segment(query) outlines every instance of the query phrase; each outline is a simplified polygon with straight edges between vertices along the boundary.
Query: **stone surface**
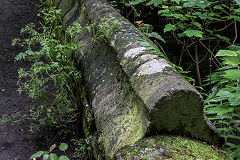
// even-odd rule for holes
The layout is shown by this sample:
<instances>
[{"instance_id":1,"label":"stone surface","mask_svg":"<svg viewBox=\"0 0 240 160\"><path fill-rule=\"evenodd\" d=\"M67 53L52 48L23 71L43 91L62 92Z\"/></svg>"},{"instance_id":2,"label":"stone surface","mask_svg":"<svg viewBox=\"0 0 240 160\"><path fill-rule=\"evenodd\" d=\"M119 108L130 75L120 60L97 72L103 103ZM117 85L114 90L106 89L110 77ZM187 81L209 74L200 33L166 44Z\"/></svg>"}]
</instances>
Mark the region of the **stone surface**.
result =
<instances>
[{"instance_id":1,"label":"stone surface","mask_svg":"<svg viewBox=\"0 0 240 160\"><path fill-rule=\"evenodd\" d=\"M126 160L140 159L153 160L181 160L185 159L188 160L192 159L205 160L209 159L214 160L222 160L227 159L227 156L220 150L213 149L213 148L205 143L195 141L185 138L174 136L153 136L155 137L151 137L145 138L134 144L128 145L124 147L116 153L115 157L113 158L121 160L123 159Z\"/></svg>"},{"instance_id":2,"label":"stone surface","mask_svg":"<svg viewBox=\"0 0 240 160\"><path fill-rule=\"evenodd\" d=\"M223 143L223 139L214 126L205 117L203 113L203 105L202 98L199 92L173 69L169 62L159 56L151 54L147 49L139 44L143 39L153 43L148 39L136 28L111 7L106 0L61 0L58 7L63 10L63 17L64 25L71 25L74 21L84 25L95 24L95 27L90 34L85 30L82 35L77 35L73 40L83 45L83 55L76 51L75 57L76 61L80 64L87 94L88 101L92 108L98 133L98 142L103 145L105 157L111 159L118 150L126 145L133 144L146 136L164 133L181 135L202 140L212 144L220 145Z\"/></svg>"},{"instance_id":3,"label":"stone surface","mask_svg":"<svg viewBox=\"0 0 240 160\"><path fill-rule=\"evenodd\" d=\"M63 18L66 14L66 13L70 11L74 5L76 0L60 0L59 5L58 3L58 8L61 9L62 13Z\"/></svg>"}]
</instances>

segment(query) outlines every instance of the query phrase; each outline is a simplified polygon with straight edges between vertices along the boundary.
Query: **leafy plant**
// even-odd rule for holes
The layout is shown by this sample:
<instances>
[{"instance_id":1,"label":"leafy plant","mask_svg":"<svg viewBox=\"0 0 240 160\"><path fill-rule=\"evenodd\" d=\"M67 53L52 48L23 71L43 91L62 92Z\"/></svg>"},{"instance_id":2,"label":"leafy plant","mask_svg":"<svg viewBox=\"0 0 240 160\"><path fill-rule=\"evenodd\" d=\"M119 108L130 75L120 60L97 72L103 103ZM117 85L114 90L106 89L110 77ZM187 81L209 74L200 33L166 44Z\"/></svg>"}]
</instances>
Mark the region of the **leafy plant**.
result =
<instances>
[{"instance_id":1,"label":"leafy plant","mask_svg":"<svg viewBox=\"0 0 240 160\"><path fill-rule=\"evenodd\" d=\"M81 138L77 140L73 140L74 142L75 147L76 145L75 150L75 154L77 158L91 157L92 156L88 154L91 154L91 143L89 138Z\"/></svg>"},{"instance_id":2,"label":"leafy plant","mask_svg":"<svg viewBox=\"0 0 240 160\"><path fill-rule=\"evenodd\" d=\"M225 144L229 150L236 150L230 155L230 157L240 159L239 151L240 147L235 144L228 142L228 138L239 140L240 128L239 124L240 118L240 46L232 45L225 50L221 50L215 55L223 60L222 67L218 69L218 71L208 76L208 84L214 85L211 92L205 101L206 105L205 108L205 112L209 118L209 119L213 121L220 131L225 135L227 143Z\"/></svg>"},{"instance_id":3,"label":"leafy plant","mask_svg":"<svg viewBox=\"0 0 240 160\"><path fill-rule=\"evenodd\" d=\"M149 12L153 12L157 11L158 17L166 25L162 28L163 32L160 34L167 38L171 35L176 41L182 48L181 54L178 56L179 60L178 65L171 63L173 67L182 66L183 58L185 54L191 59L195 66L197 80L199 85L202 86L202 79L201 75L200 64L208 58L209 58L209 71L211 75L208 78L208 83L212 90L205 101L207 105L205 109L206 114L225 135L227 139L234 138L239 140L239 94L239 44L237 44L240 18L240 1L238 0L219 1L207 0L132 0L127 2L126 8L129 5L137 10L136 12L141 13L145 8L149 7ZM143 20L133 21L143 33L147 36L154 39L154 41L161 50L161 52L155 45L145 42L141 43L153 53L161 56L169 61L168 57L163 48L160 44L167 42L161 37L157 38L150 35L156 30L160 30L161 24L145 24ZM232 157L239 157L239 148L232 143L228 142L226 146L230 146L230 150L235 150L235 152L230 152ZM152 18L156 21L156 15L155 17L151 17L152 13L148 13L147 21L151 23L151 18ZM216 51L227 46L229 46L226 50L220 50L217 54ZM212 69L218 68L217 72L211 74ZM222 63L220 59L224 60ZM211 67L213 63L215 66Z\"/></svg>"},{"instance_id":4,"label":"leafy plant","mask_svg":"<svg viewBox=\"0 0 240 160\"><path fill-rule=\"evenodd\" d=\"M51 146L49 150L50 151L39 151L33 154L29 159L32 160L36 160L36 158L41 158L41 156L43 160L70 160L67 156L63 155L59 156L56 154L51 152L57 147L56 144L55 144ZM59 150L65 153L65 152L68 148L68 144L66 143L61 143L59 146Z\"/></svg>"},{"instance_id":5,"label":"leafy plant","mask_svg":"<svg viewBox=\"0 0 240 160\"><path fill-rule=\"evenodd\" d=\"M44 22L41 26L41 30L37 30L34 24L29 24L21 30L22 39L13 39L13 45L19 45L27 49L26 51L18 54L15 58L16 61L27 61L31 62L31 68L22 68L18 70L19 78L18 84L19 88L19 93L25 92L31 98L36 101L37 107L32 108L30 111L30 117L33 121L31 126L31 130L37 132L57 129L59 134L65 134L69 132L67 126L74 122L79 115L79 111L81 106L81 98L82 93L78 93L79 97L75 96L74 92L76 89L80 92L82 91L81 84L81 74L76 68L72 59L72 53L80 48L79 44L69 41L76 33L81 34L82 28L78 23L66 29L64 33L61 18L61 11L53 7L47 9L43 9L39 15L43 18Z\"/></svg>"},{"instance_id":6,"label":"leafy plant","mask_svg":"<svg viewBox=\"0 0 240 160\"><path fill-rule=\"evenodd\" d=\"M216 66L219 67L219 60L215 57L214 51L217 47L209 47L207 43L215 44L217 46L221 42L228 44L235 44L238 36L237 31L237 22L240 22L240 10L239 6L240 4L238 0L223 1L197 0L132 0L127 4L131 6L135 6L142 5L142 8L148 7L158 11L159 18L164 17L166 25L163 29L164 33L168 34L170 31L172 35L176 42L182 46L182 51L179 60L179 66L181 66L183 56L186 52L195 64L197 81L200 86L202 86L202 81L199 64L204 60L207 55L201 56L202 52L199 52L199 49L204 49L209 55ZM221 34L232 26L234 24L235 32L235 37L230 38L225 35L227 34ZM199 58L203 57L203 59Z\"/></svg>"},{"instance_id":7,"label":"leafy plant","mask_svg":"<svg viewBox=\"0 0 240 160\"><path fill-rule=\"evenodd\" d=\"M5 126L12 125L13 127L14 123L16 123L22 121L24 118L25 120L25 117L26 115L21 116L20 112L15 112L9 115L2 115L2 117L0 119L0 130L3 130L7 127Z\"/></svg>"}]
</instances>

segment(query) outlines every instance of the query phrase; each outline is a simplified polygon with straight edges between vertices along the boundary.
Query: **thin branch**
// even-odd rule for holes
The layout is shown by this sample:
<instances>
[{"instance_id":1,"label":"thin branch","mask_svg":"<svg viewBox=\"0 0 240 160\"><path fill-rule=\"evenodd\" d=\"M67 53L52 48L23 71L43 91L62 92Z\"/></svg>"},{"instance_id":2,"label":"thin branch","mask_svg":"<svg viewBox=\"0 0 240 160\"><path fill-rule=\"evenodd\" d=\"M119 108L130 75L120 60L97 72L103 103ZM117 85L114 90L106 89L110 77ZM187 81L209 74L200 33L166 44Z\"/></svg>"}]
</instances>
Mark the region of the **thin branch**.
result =
<instances>
[{"instance_id":1,"label":"thin branch","mask_svg":"<svg viewBox=\"0 0 240 160\"><path fill-rule=\"evenodd\" d=\"M203 57L201 61L199 61L199 64L203 62L203 61L206 57L208 54L205 54L204 59Z\"/></svg>"},{"instance_id":2,"label":"thin branch","mask_svg":"<svg viewBox=\"0 0 240 160\"><path fill-rule=\"evenodd\" d=\"M210 50L199 40L200 44L211 54L218 63L222 66L218 59L215 57L214 53Z\"/></svg>"},{"instance_id":3,"label":"thin branch","mask_svg":"<svg viewBox=\"0 0 240 160\"><path fill-rule=\"evenodd\" d=\"M194 63L197 63L192 56L189 50L187 48L187 52L190 57Z\"/></svg>"},{"instance_id":4,"label":"thin branch","mask_svg":"<svg viewBox=\"0 0 240 160\"><path fill-rule=\"evenodd\" d=\"M168 59L169 59L166 53L161 45L155 40L154 39L154 43L158 45L157 46L161 49L163 53L167 58Z\"/></svg>"},{"instance_id":5,"label":"thin branch","mask_svg":"<svg viewBox=\"0 0 240 160\"><path fill-rule=\"evenodd\" d=\"M233 24L234 22L233 21L226 26L225 27L218 30L214 30L214 32L220 32L224 30Z\"/></svg>"},{"instance_id":6,"label":"thin branch","mask_svg":"<svg viewBox=\"0 0 240 160\"><path fill-rule=\"evenodd\" d=\"M236 20L234 20L234 24L235 32L235 37L233 41L233 43L234 45L236 41L238 36L237 25Z\"/></svg>"}]
</instances>

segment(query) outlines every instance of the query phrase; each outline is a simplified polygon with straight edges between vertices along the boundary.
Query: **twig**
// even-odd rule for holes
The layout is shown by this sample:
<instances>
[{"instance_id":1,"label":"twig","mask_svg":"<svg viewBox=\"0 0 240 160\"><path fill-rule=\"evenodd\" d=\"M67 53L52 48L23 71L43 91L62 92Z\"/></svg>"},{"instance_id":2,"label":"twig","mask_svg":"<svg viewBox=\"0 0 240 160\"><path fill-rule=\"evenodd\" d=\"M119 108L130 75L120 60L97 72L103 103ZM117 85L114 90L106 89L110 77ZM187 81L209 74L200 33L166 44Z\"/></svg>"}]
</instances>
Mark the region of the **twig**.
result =
<instances>
[{"instance_id":1,"label":"twig","mask_svg":"<svg viewBox=\"0 0 240 160\"><path fill-rule=\"evenodd\" d=\"M196 62L192 56L189 50L187 48L187 52L190 57L195 64Z\"/></svg>"},{"instance_id":2,"label":"twig","mask_svg":"<svg viewBox=\"0 0 240 160\"><path fill-rule=\"evenodd\" d=\"M233 22L230 23L226 26L225 27L218 30L214 30L214 32L220 32L224 30L233 24Z\"/></svg>"},{"instance_id":3,"label":"twig","mask_svg":"<svg viewBox=\"0 0 240 160\"><path fill-rule=\"evenodd\" d=\"M238 36L237 28L237 24L235 19L234 21L234 25L235 31L235 37L233 41L233 43L234 45L236 41Z\"/></svg>"},{"instance_id":4,"label":"twig","mask_svg":"<svg viewBox=\"0 0 240 160\"><path fill-rule=\"evenodd\" d=\"M158 47L162 50L163 54L168 58L166 59L169 59L166 53L161 45L155 40L154 39L154 43L158 45Z\"/></svg>"},{"instance_id":5,"label":"twig","mask_svg":"<svg viewBox=\"0 0 240 160\"><path fill-rule=\"evenodd\" d=\"M200 44L213 56L218 63L222 66L218 59L215 57L214 53L205 46L201 41L202 40L199 40ZM217 66L219 69L218 65Z\"/></svg>"},{"instance_id":6,"label":"twig","mask_svg":"<svg viewBox=\"0 0 240 160\"><path fill-rule=\"evenodd\" d=\"M195 60L196 66L196 72L199 86L202 86L201 74L200 73L199 61L198 48L198 44L195 44L194 47Z\"/></svg>"}]
</instances>

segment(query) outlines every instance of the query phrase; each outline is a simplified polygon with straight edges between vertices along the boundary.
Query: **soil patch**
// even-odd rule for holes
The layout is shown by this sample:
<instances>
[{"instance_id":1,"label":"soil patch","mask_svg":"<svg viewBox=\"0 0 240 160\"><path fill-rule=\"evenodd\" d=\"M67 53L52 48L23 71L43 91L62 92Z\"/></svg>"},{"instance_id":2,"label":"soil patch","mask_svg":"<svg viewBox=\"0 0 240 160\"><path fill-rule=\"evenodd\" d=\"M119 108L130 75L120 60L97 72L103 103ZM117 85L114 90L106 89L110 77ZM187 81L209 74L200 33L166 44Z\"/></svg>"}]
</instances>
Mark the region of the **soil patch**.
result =
<instances>
[{"instance_id":1,"label":"soil patch","mask_svg":"<svg viewBox=\"0 0 240 160\"><path fill-rule=\"evenodd\" d=\"M12 39L19 37L20 29L29 23L37 23L38 19L37 14L38 10L37 6L35 2L30 0L0 0L0 123L3 122L3 117L7 117L18 114L22 115L29 112L28 111L34 104L24 95L19 95L17 85L18 77L17 70L21 67L27 67L29 64L26 62L19 62L15 63L14 58L18 53L22 51L22 48L16 47L11 46ZM22 125L22 123L13 123L13 125L9 124L8 125L0 126L0 160L27 160L32 154L38 150L37 144L39 143L29 131L27 127Z\"/></svg>"}]
</instances>

